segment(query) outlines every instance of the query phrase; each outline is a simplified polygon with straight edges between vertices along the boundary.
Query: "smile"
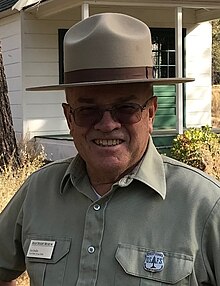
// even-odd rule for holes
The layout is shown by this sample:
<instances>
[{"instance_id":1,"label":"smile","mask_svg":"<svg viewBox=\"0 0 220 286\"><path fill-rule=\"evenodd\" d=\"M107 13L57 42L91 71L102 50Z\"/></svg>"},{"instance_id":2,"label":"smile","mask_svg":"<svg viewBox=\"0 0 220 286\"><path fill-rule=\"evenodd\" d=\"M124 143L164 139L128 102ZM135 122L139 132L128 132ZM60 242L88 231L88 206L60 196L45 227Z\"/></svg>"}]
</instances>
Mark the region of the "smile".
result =
<instances>
[{"instance_id":1,"label":"smile","mask_svg":"<svg viewBox=\"0 0 220 286\"><path fill-rule=\"evenodd\" d=\"M94 143L97 145L105 147L114 146L121 144L123 141L119 139L97 139L93 141L95 142Z\"/></svg>"}]
</instances>

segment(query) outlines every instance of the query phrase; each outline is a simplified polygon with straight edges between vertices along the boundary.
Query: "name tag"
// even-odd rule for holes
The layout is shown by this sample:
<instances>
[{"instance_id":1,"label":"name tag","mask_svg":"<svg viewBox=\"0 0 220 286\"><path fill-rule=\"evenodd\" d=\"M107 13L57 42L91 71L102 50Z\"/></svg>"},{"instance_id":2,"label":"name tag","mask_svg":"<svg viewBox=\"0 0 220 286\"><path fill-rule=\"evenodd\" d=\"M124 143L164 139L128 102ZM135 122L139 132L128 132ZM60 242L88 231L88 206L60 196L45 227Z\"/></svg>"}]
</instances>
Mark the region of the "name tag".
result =
<instances>
[{"instance_id":1,"label":"name tag","mask_svg":"<svg viewBox=\"0 0 220 286\"><path fill-rule=\"evenodd\" d=\"M34 258L38 258L51 259L55 245L55 241L51 241L35 240L31 240L28 251L27 256L28 257Z\"/></svg>"}]
</instances>

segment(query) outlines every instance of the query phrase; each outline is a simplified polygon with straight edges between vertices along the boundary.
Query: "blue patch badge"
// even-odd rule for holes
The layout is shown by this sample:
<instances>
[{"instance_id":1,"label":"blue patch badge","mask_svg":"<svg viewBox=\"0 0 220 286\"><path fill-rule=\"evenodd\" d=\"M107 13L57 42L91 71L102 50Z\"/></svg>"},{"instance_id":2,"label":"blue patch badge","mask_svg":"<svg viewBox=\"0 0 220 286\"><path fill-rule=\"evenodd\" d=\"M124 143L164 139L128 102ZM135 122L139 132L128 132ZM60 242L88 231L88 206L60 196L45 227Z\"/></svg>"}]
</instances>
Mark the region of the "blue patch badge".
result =
<instances>
[{"instance_id":1,"label":"blue patch badge","mask_svg":"<svg viewBox=\"0 0 220 286\"><path fill-rule=\"evenodd\" d=\"M164 266L164 254L161 252L150 251L146 253L145 258L144 265L144 269L151 272L159 272L163 270Z\"/></svg>"}]
</instances>

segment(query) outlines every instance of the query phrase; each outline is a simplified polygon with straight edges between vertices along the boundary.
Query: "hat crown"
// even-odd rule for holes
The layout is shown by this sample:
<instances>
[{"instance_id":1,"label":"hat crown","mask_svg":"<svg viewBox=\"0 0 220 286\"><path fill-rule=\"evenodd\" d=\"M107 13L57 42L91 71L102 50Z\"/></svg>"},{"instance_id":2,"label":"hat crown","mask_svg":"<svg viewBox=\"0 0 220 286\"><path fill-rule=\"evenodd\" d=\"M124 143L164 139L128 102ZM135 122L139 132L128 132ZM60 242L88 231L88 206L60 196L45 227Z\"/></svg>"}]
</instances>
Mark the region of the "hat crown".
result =
<instances>
[{"instance_id":1,"label":"hat crown","mask_svg":"<svg viewBox=\"0 0 220 286\"><path fill-rule=\"evenodd\" d=\"M152 47L150 30L147 25L140 21L127 15L114 13L104 13L92 16L78 23L68 30L64 39L64 71L69 72L79 70L110 68L141 67L153 67L152 56Z\"/></svg>"},{"instance_id":2,"label":"hat crown","mask_svg":"<svg viewBox=\"0 0 220 286\"><path fill-rule=\"evenodd\" d=\"M150 30L146 24L137 19L127 15L115 13L105 13L101 14L97 14L85 19L71 27L67 32L64 38L64 84L28 88L27 90L55 90L64 89L70 87L80 86L131 83L144 82L152 84L173 84L195 80L191 78L155 78L152 56L152 46Z\"/></svg>"}]
</instances>

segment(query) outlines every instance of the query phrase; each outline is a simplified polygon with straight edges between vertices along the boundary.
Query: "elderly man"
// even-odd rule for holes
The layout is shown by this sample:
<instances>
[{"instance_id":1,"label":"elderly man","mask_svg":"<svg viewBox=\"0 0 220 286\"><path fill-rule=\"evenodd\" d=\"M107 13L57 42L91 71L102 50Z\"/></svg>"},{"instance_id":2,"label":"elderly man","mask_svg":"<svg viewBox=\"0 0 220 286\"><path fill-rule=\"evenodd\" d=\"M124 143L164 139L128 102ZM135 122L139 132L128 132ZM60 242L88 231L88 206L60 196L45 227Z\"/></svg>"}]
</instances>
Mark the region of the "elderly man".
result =
<instances>
[{"instance_id":1,"label":"elderly man","mask_svg":"<svg viewBox=\"0 0 220 286\"><path fill-rule=\"evenodd\" d=\"M95 15L73 26L67 33L64 40L65 56L65 81L63 85L33 88L28 90L46 90L65 89L67 103L63 103L65 116L78 153L75 158L58 161L44 167L30 176L0 216L0 285L13 285L14 281L26 268L33 286L90 286L97 286L192 285L220 285L220 192L219 183L202 172L159 154L153 144L151 136L158 101L152 92L154 84L170 84L191 81L185 78L157 79L153 78L153 67L151 55L151 37L148 27L140 21L127 15L107 13Z\"/></svg>"}]
</instances>

